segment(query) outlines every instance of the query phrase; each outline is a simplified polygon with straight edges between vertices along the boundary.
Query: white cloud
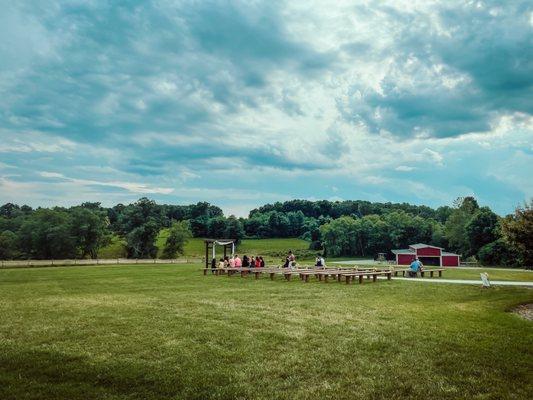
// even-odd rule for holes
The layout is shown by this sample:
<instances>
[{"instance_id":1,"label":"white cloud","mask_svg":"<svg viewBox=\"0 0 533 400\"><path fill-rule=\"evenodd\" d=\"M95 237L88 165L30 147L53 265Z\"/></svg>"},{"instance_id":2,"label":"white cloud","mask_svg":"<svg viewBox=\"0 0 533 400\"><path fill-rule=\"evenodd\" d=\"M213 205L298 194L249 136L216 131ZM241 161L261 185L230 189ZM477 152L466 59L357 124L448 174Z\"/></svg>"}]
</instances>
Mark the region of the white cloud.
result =
<instances>
[{"instance_id":1,"label":"white cloud","mask_svg":"<svg viewBox=\"0 0 533 400\"><path fill-rule=\"evenodd\" d=\"M144 194L169 194L173 192L174 188L160 187L156 187L141 183L117 181L101 181L86 179L73 178L67 177L60 173L50 172L41 172L40 175L46 178L59 178L72 183L83 186L104 186L120 188L133 193Z\"/></svg>"},{"instance_id":2,"label":"white cloud","mask_svg":"<svg viewBox=\"0 0 533 400\"><path fill-rule=\"evenodd\" d=\"M422 152L421 154L437 164L438 165L443 165L443 163L444 157L438 152L434 150L428 149L430 148L425 148Z\"/></svg>"},{"instance_id":3,"label":"white cloud","mask_svg":"<svg viewBox=\"0 0 533 400\"><path fill-rule=\"evenodd\" d=\"M413 170L416 168L409 166L401 165L395 168L396 171L404 172L408 172Z\"/></svg>"}]
</instances>

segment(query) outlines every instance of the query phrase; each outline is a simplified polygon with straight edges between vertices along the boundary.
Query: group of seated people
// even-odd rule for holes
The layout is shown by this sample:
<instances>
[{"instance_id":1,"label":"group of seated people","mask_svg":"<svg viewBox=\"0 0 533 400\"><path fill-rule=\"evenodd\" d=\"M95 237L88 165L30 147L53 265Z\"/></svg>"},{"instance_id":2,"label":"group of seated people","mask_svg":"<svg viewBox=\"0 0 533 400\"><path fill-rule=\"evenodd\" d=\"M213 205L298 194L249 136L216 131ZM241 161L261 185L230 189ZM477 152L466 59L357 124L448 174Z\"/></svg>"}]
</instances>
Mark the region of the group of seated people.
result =
<instances>
[{"instance_id":1,"label":"group of seated people","mask_svg":"<svg viewBox=\"0 0 533 400\"><path fill-rule=\"evenodd\" d=\"M292 250L289 250L284 263L283 268L291 268L296 267L296 258ZM325 263L325 259L319 254L317 254L317 256L315 260L315 267L320 268L324 268L326 267Z\"/></svg>"},{"instance_id":2,"label":"group of seated people","mask_svg":"<svg viewBox=\"0 0 533 400\"><path fill-rule=\"evenodd\" d=\"M220 269L227 268L265 268L265 262L262 256L253 256L249 257L245 255L241 258L237 255L229 257L229 255L219 259L213 258L211 262L211 268L213 272L218 268ZM284 263L283 268L292 268L296 267L296 258L292 250L289 250ZM315 262L315 267L322 268L326 267L324 258L318 253Z\"/></svg>"},{"instance_id":3,"label":"group of seated people","mask_svg":"<svg viewBox=\"0 0 533 400\"><path fill-rule=\"evenodd\" d=\"M228 256L219 259L218 264L216 258L212 258L211 267L213 271L217 268L223 269L221 268L265 268L265 262L262 256L253 256L249 257L245 255L241 258L237 255L235 255L230 257Z\"/></svg>"},{"instance_id":4,"label":"group of seated people","mask_svg":"<svg viewBox=\"0 0 533 400\"><path fill-rule=\"evenodd\" d=\"M423 267L424 267L421 261L417 258L415 258L412 263L411 263L408 271L409 277L417 277L418 273L423 271Z\"/></svg>"}]
</instances>

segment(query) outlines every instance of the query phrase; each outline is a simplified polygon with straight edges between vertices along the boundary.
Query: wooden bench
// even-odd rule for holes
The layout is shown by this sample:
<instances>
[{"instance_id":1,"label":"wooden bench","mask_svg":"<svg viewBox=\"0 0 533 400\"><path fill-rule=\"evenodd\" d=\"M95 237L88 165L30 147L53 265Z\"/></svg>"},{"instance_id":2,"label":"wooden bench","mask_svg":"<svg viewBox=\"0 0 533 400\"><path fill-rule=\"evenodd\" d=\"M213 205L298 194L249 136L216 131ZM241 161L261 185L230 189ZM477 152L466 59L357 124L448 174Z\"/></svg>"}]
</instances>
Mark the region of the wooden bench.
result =
<instances>
[{"instance_id":1,"label":"wooden bench","mask_svg":"<svg viewBox=\"0 0 533 400\"><path fill-rule=\"evenodd\" d=\"M376 282L378 276L386 276L388 281L392 279L392 270L386 270L382 271L366 271L368 272L362 271L344 274L346 280L346 284L350 284L353 279L358 278L360 284L362 284L365 276L369 279L372 277L373 282Z\"/></svg>"},{"instance_id":2,"label":"wooden bench","mask_svg":"<svg viewBox=\"0 0 533 400\"><path fill-rule=\"evenodd\" d=\"M436 269L430 269L424 270L420 272L422 278L425 274L429 273L430 275L430 277L434 277L434 273L437 272L439 277L442 277L442 272L446 269L444 268L440 268Z\"/></svg>"},{"instance_id":3,"label":"wooden bench","mask_svg":"<svg viewBox=\"0 0 533 400\"><path fill-rule=\"evenodd\" d=\"M394 276L399 276L397 275L401 272L403 277L405 277L406 272L410 269L407 268L403 268L405 269L395 269L394 272Z\"/></svg>"}]
</instances>

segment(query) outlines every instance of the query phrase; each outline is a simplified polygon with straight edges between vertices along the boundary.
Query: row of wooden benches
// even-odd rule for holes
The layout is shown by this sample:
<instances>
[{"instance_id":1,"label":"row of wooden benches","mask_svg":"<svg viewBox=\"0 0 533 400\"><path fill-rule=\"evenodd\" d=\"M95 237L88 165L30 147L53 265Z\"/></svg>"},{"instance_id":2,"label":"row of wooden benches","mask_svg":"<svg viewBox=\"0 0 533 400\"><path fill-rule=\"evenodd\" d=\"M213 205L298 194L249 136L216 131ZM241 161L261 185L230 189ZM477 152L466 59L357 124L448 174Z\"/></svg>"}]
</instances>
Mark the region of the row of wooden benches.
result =
<instances>
[{"instance_id":1,"label":"row of wooden benches","mask_svg":"<svg viewBox=\"0 0 533 400\"><path fill-rule=\"evenodd\" d=\"M203 274L206 275L208 271L214 272L216 276L226 274L230 277L238 273L243 277L253 274L257 280L261 274L268 274L273 281L276 275L283 275L287 282L291 280L292 275L298 275L303 282L308 282L310 276L315 276L318 280L328 282L329 278L333 278L340 282L344 279L348 285L357 278L360 284L363 282L365 276L370 280L376 281L378 276L385 276L389 281L393 276L398 276L399 273L405 274L408 269L370 269L356 270L352 268L348 269L336 268L338 269L300 269L278 268L219 268L212 270L206 267ZM444 269L433 269L422 272L422 276L429 272L432 278L437 271L440 278Z\"/></svg>"}]
</instances>

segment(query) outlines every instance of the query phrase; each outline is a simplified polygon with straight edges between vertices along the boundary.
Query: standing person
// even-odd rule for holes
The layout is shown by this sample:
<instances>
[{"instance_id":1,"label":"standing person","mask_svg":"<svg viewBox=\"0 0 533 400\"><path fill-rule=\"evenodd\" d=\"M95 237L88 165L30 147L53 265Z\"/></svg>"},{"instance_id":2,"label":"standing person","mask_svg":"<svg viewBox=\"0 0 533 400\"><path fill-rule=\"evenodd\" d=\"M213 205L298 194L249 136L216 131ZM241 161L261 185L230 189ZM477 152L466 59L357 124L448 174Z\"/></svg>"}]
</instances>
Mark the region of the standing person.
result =
<instances>
[{"instance_id":1,"label":"standing person","mask_svg":"<svg viewBox=\"0 0 533 400\"><path fill-rule=\"evenodd\" d=\"M242 267L242 262L241 258L237 255L235 255L234 264L235 267L238 268Z\"/></svg>"},{"instance_id":2,"label":"standing person","mask_svg":"<svg viewBox=\"0 0 533 400\"><path fill-rule=\"evenodd\" d=\"M258 257L260 258L260 267L263 268L265 267L265 262L262 256Z\"/></svg>"}]
</instances>

